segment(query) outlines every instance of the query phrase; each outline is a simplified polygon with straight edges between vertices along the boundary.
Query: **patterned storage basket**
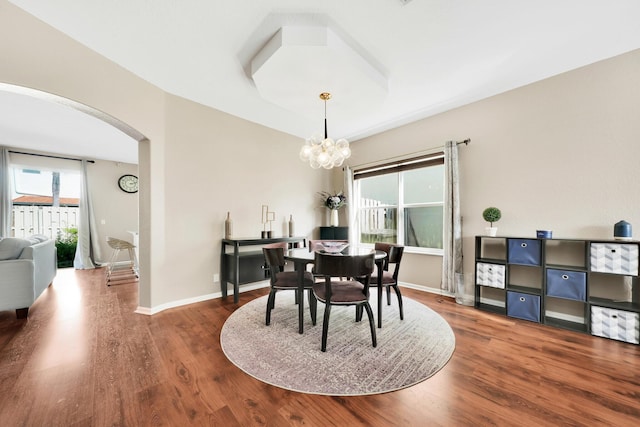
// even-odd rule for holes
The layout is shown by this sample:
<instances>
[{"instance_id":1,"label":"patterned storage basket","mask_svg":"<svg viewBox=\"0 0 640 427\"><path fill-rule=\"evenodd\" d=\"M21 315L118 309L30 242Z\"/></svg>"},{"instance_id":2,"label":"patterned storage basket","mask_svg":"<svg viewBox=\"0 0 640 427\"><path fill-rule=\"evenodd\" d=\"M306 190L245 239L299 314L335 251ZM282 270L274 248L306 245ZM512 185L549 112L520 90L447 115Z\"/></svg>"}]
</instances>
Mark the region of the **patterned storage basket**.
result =
<instances>
[{"instance_id":1,"label":"patterned storage basket","mask_svg":"<svg viewBox=\"0 0 640 427\"><path fill-rule=\"evenodd\" d=\"M598 336L638 344L640 343L640 314L621 310L595 306L591 306L591 333Z\"/></svg>"},{"instance_id":2,"label":"patterned storage basket","mask_svg":"<svg viewBox=\"0 0 640 427\"><path fill-rule=\"evenodd\" d=\"M590 259L591 271L598 272L611 273L629 275L638 275L638 245L634 244L598 243L592 243L590 249Z\"/></svg>"},{"instance_id":3,"label":"patterned storage basket","mask_svg":"<svg viewBox=\"0 0 640 427\"><path fill-rule=\"evenodd\" d=\"M476 263L476 284L491 287L505 289L505 265L486 263Z\"/></svg>"}]
</instances>

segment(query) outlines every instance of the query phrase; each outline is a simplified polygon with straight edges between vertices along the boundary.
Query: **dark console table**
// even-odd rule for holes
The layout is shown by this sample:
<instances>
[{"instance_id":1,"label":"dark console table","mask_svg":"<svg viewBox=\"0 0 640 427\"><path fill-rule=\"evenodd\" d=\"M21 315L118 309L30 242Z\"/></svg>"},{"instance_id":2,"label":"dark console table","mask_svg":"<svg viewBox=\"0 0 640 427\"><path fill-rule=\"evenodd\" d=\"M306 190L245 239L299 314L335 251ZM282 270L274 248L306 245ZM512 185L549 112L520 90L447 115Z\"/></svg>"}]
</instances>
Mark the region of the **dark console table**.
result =
<instances>
[{"instance_id":1,"label":"dark console table","mask_svg":"<svg viewBox=\"0 0 640 427\"><path fill-rule=\"evenodd\" d=\"M234 299L234 303L238 303L239 285L264 280L268 278L267 272L264 266L265 262L261 247L267 244L281 242L288 242L290 247L295 247L306 246L306 241L305 237L281 237L277 238L240 238L222 239L220 269L221 269L220 280L222 296L226 298L228 282L233 284ZM242 246L251 247L246 250L240 250ZM234 250L227 252L228 247L230 247Z\"/></svg>"}]
</instances>

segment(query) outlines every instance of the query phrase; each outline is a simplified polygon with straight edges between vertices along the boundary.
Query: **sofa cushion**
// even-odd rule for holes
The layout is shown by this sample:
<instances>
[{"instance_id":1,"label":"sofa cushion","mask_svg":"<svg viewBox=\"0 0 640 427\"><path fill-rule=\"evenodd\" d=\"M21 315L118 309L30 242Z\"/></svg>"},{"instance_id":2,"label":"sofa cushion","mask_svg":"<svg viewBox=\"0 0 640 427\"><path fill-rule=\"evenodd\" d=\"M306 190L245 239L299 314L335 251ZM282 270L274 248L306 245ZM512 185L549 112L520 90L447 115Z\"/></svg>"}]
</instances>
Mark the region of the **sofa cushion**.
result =
<instances>
[{"instance_id":1,"label":"sofa cushion","mask_svg":"<svg viewBox=\"0 0 640 427\"><path fill-rule=\"evenodd\" d=\"M6 237L0 241L0 260L15 259L19 257L21 253L24 248L33 244L30 240L26 239L11 237Z\"/></svg>"}]
</instances>

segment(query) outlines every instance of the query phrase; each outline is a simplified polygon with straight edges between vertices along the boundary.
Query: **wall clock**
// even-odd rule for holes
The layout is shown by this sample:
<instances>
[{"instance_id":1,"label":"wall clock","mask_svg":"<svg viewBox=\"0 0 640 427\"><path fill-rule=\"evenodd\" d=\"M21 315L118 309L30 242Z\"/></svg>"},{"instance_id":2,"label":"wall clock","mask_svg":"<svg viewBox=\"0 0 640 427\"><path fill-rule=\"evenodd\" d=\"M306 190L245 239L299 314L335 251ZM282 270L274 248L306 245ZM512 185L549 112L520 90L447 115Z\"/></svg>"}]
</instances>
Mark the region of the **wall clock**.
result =
<instances>
[{"instance_id":1,"label":"wall clock","mask_svg":"<svg viewBox=\"0 0 640 427\"><path fill-rule=\"evenodd\" d=\"M127 174L120 177L118 181L119 188L123 191L127 193L134 193L138 192L138 177L133 175Z\"/></svg>"}]
</instances>

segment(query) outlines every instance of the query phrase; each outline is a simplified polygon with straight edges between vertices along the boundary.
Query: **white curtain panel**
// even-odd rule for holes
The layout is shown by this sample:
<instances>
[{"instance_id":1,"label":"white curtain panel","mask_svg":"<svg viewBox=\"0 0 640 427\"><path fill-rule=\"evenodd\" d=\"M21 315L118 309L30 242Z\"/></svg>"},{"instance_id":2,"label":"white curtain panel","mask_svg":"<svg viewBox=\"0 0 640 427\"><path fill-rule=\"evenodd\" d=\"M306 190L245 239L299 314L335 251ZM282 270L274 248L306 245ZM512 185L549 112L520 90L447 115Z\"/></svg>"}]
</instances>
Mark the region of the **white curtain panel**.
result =
<instances>
[{"instance_id":1,"label":"white curtain panel","mask_svg":"<svg viewBox=\"0 0 640 427\"><path fill-rule=\"evenodd\" d=\"M12 199L10 167L9 162L9 150L5 147L1 147L0 150L0 237L10 237L11 235Z\"/></svg>"},{"instance_id":2,"label":"white curtain panel","mask_svg":"<svg viewBox=\"0 0 640 427\"><path fill-rule=\"evenodd\" d=\"M80 216L78 226L78 239L74 262L74 269L91 269L95 268L94 260L101 259L100 252L100 248L97 239L98 234L95 220L90 196L87 172L87 161L82 159L82 181L80 201Z\"/></svg>"},{"instance_id":3,"label":"white curtain panel","mask_svg":"<svg viewBox=\"0 0 640 427\"><path fill-rule=\"evenodd\" d=\"M456 301L462 300L463 295L457 295L456 275L462 272L462 233L459 198L458 146L456 141L448 141L444 146L445 158L445 195L444 218L444 239L443 246L444 252L442 278L441 289L456 295Z\"/></svg>"},{"instance_id":4,"label":"white curtain panel","mask_svg":"<svg viewBox=\"0 0 640 427\"><path fill-rule=\"evenodd\" d=\"M348 229L348 238L349 242L354 243L358 242L357 231L357 214L356 205L354 199L355 196L354 191L353 173L349 166L345 166L343 169L344 173L344 192L347 200L346 209Z\"/></svg>"}]
</instances>

